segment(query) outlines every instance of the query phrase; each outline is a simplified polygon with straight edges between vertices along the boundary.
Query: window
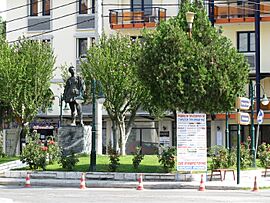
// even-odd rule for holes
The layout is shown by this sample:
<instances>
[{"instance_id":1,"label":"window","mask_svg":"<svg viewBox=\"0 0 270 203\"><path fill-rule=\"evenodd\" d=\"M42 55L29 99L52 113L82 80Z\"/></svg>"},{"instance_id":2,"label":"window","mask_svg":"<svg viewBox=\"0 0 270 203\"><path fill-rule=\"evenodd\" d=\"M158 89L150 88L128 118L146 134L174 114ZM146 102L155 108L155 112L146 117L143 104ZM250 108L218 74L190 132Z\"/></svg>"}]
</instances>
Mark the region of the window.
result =
<instances>
[{"instance_id":1,"label":"window","mask_svg":"<svg viewBox=\"0 0 270 203\"><path fill-rule=\"evenodd\" d=\"M248 31L246 32L237 32L237 48L239 52L255 52L255 32L253 31Z\"/></svg>"},{"instance_id":2,"label":"window","mask_svg":"<svg viewBox=\"0 0 270 203\"><path fill-rule=\"evenodd\" d=\"M38 14L38 0L31 0L30 3L30 15L33 16L37 16Z\"/></svg>"},{"instance_id":3,"label":"window","mask_svg":"<svg viewBox=\"0 0 270 203\"><path fill-rule=\"evenodd\" d=\"M87 54L88 47L91 47L95 42L95 38L93 37L89 38L77 38L77 58L80 58Z\"/></svg>"},{"instance_id":4,"label":"window","mask_svg":"<svg viewBox=\"0 0 270 203\"><path fill-rule=\"evenodd\" d=\"M134 11L139 10L139 11L143 10L147 10L151 9L152 5L153 5L152 0L132 0L130 1L131 7L131 9Z\"/></svg>"},{"instance_id":5,"label":"window","mask_svg":"<svg viewBox=\"0 0 270 203\"><path fill-rule=\"evenodd\" d=\"M52 1L48 0L41 0L43 1L37 0L30 0L30 16L39 16L39 14L45 16L51 15L50 14L50 8L51 4L49 3Z\"/></svg>"},{"instance_id":6,"label":"window","mask_svg":"<svg viewBox=\"0 0 270 203\"><path fill-rule=\"evenodd\" d=\"M79 0L79 14L84 14L95 13L95 0Z\"/></svg>"},{"instance_id":7,"label":"window","mask_svg":"<svg viewBox=\"0 0 270 203\"><path fill-rule=\"evenodd\" d=\"M50 15L50 0L43 0L43 7L42 11L44 16L46 15Z\"/></svg>"},{"instance_id":8,"label":"window","mask_svg":"<svg viewBox=\"0 0 270 203\"><path fill-rule=\"evenodd\" d=\"M86 55L87 51L87 38L79 38L78 41L78 57L80 57L84 55Z\"/></svg>"}]
</instances>

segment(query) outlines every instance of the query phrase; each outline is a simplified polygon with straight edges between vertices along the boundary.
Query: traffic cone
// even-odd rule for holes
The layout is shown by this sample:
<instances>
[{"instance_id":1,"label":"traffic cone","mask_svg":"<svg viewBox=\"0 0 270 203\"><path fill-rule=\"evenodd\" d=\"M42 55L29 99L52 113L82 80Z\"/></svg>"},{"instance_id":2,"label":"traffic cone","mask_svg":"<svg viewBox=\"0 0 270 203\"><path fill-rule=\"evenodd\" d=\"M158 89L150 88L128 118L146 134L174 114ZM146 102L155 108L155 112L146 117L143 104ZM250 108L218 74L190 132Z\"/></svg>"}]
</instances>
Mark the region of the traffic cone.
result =
<instances>
[{"instance_id":1,"label":"traffic cone","mask_svg":"<svg viewBox=\"0 0 270 203\"><path fill-rule=\"evenodd\" d=\"M30 175L31 174L27 173L25 184L25 187L31 187L30 180Z\"/></svg>"},{"instance_id":2,"label":"traffic cone","mask_svg":"<svg viewBox=\"0 0 270 203\"><path fill-rule=\"evenodd\" d=\"M203 173L201 176L200 186L199 187L199 191L205 191L205 187L203 179Z\"/></svg>"},{"instance_id":3,"label":"traffic cone","mask_svg":"<svg viewBox=\"0 0 270 203\"><path fill-rule=\"evenodd\" d=\"M80 189L86 189L85 177L85 173L82 173L82 175L80 181Z\"/></svg>"},{"instance_id":4,"label":"traffic cone","mask_svg":"<svg viewBox=\"0 0 270 203\"><path fill-rule=\"evenodd\" d=\"M252 190L254 192L258 192L259 191L259 187L257 185L257 178L255 175L254 182L254 186Z\"/></svg>"},{"instance_id":5,"label":"traffic cone","mask_svg":"<svg viewBox=\"0 0 270 203\"><path fill-rule=\"evenodd\" d=\"M143 180L142 175L141 173L138 180L139 184L137 187L137 190L143 190L144 189L143 186Z\"/></svg>"}]
</instances>

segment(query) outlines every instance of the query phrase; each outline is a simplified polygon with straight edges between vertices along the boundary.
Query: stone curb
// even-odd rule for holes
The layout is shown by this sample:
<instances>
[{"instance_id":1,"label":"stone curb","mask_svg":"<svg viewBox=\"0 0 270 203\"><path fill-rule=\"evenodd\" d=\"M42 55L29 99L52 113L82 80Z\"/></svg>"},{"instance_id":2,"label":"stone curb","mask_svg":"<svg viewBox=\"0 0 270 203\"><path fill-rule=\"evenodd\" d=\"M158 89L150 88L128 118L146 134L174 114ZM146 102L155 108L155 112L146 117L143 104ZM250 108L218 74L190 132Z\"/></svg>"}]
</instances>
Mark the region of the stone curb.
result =
<instances>
[{"instance_id":1,"label":"stone curb","mask_svg":"<svg viewBox=\"0 0 270 203\"><path fill-rule=\"evenodd\" d=\"M0 202L3 203L13 203L13 200L11 199L4 198L0 198Z\"/></svg>"},{"instance_id":2,"label":"stone curb","mask_svg":"<svg viewBox=\"0 0 270 203\"><path fill-rule=\"evenodd\" d=\"M23 164L20 160L15 160L17 161L11 161L6 163L0 164L0 172L7 171L13 169L25 167L27 166L27 164Z\"/></svg>"},{"instance_id":3,"label":"stone curb","mask_svg":"<svg viewBox=\"0 0 270 203\"><path fill-rule=\"evenodd\" d=\"M30 179L31 187L57 187L76 188L80 188L80 180L47 179L46 180ZM142 186L146 189L199 189L199 183L195 182L189 182L191 183L183 182L144 182ZM89 188L132 188L136 189L138 182L115 181L100 181L86 180L86 187ZM13 178L0 178L0 185L13 185L20 186L24 187L25 183L25 179ZM209 185L205 185L206 190L240 190L244 187L238 186L222 185L218 186L218 184L213 185Z\"/></svg>"}]
</instances>

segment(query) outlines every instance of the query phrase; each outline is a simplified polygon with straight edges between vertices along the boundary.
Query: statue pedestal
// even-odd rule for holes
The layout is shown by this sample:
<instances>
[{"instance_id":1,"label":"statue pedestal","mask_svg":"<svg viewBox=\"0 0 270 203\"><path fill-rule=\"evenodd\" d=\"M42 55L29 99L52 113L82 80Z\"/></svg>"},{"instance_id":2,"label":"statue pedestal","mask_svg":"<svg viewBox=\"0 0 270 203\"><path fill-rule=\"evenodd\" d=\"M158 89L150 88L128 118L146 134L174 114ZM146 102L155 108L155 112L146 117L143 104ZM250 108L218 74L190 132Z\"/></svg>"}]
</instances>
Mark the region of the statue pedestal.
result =
<instances>
[{"instance_id":1,"label":"statue pedestal","mask_svg":"<svg viewBox=\"0 0 270 203\"><path fill-rule=\"evenodd\" d=\"M91 126L63 126L59 128L58 133L58 143L59 145L63 150L66 155L70 155L72 153L70 152L79 153L85 153L90 154L91 148Z\"/></svg>"}]
</instances>

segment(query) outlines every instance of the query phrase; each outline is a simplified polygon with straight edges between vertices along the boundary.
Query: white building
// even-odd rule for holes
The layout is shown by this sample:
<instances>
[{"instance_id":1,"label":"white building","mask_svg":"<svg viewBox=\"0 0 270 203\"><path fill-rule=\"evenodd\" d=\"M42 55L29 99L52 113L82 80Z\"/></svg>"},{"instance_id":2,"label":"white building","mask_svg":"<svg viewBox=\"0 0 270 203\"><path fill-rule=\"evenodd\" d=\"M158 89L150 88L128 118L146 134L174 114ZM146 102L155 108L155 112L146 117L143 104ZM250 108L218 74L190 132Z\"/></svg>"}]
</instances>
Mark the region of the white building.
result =
<instances>
[{"instance_id":1,"label":"white building","mask_svg":"<svg viewBox=\"0 0 270 203\"><path fill-rule=\"evenodd\" d=\"M12 42L18 40L18 37L23 36L39 40L43 40L51 43L56 57L56 68L52 82L52 90L56 96L53 111L40 114L39 117L42 117L47 122L56 124L60 113L59 104L59 98L63 90L60 66L65 65L74 65L79 72L79 59L95 41L98 41L100 35L104 33L107 35L118 33L126 34L132 37L138 37L143 28L154 29L162 21L177 15L179 0L60 0L7 0L7 7L8 11L6 15L7 25L7 41ZM216 26L222 26L224 30L223 34L230 38L233 44L239 51L244 53L249 59L251 66L250 76L254 78L255 70L254 29L254 8L249 4L242 3L242 4L229 1L216 1L212 8L213 20ZM175 145L175 124L173 116L169 116L162 121L157 122L144 112L139 112L134 128L129 141L137 146L140 141L151 148L163 142L169 145ZM261 2L261 8L262 12L261 17L261 72L263 77L261 83L264 88L266 95L270 95L269 87L270 83L269 76L269 68L270 60L267 56L269 48L268 44L269 22L269 15L270 7L268 2ZM218 144L225 145L227 139L226 135L225 114L217 114L213 116L208 115L207 140L207 146ZM103 118L103 125L102 134L100 129L98 141L98 154L111 141L111 122L105 115ZM261 126L262 132L260 140L269 142L270 104L265 108L265 121L263 126ZM235 114L231 112L229 120L230 135L230 146L235 146L236 130ZM92 114L91 110L91 106L85 106L84 111L84 115L86 124L90 124ZM242 128L242 138L244 139L249 135L250 125ZM68 118L70 113L63 111L64 118ZM37 125L41 125L38 120ZM210 3L206 0L206 4ZM130 145L131 148L135 147Z\"/></svg>"},{"instance_id":2,"label":"white building","mask_svg":"<svg viewBox=\"0 0 270 203\"><path fill-rule=\"evenodd\" d=\"M38 115L38 119L31 126L39 128L41 133L46 134L48 130L52 133L57 131L60 112L63 114L63 124L68 121L70 115L70 111L64 111L64 104L61 112L60 107L60 97L63 92L63 81L61 75L61 66L66 65L67 67L71 65L75 66L80 72L80 56L86 53L87 49L93 43L98 40L103 32L108 35L118 32L132 36L139 36L143 27L154 29L160 20L165 20L171 16L175 16L178 11L177 0L91 0L13 0L7 2L7 38L8 42L12 43L17 41L19 37L24 36L30 39L45 41L51 43L56 57L56 69L53 77L51 88L55 96L55 100L52 111L42 112ZM153 152L153 148L158 146L160 142L166 145L172 145L175 141L173 138L173 118L169 117L162 122L158 122L149 117L147 113L143 112L139 112L134 129L131 134L127 151L132 151L137 145L141 144L145 146L145 153L149 152ZM97 153L101 153L111 140L111 123L106 115L98 118L97 147ZM89 125L92 117L91 106L89 105L83 107L83 112L85 124ZM102 130L100 126L101 121L103 124ZM160 140L159 133L162 137Z\"/></svg>"}]
</instances>

